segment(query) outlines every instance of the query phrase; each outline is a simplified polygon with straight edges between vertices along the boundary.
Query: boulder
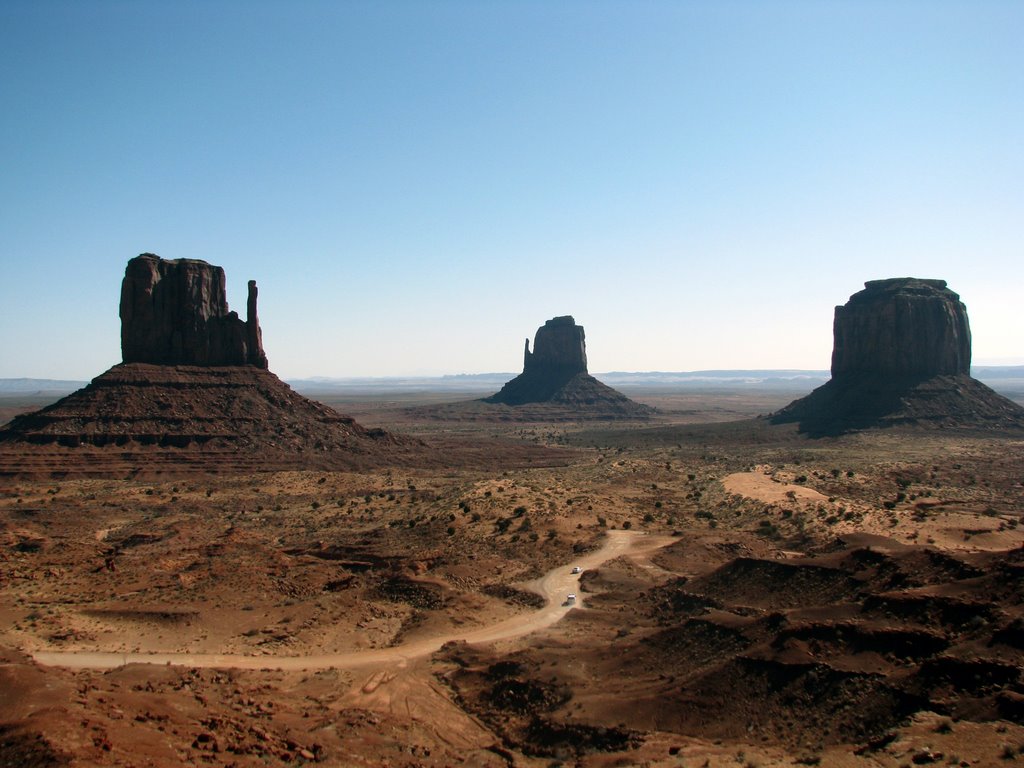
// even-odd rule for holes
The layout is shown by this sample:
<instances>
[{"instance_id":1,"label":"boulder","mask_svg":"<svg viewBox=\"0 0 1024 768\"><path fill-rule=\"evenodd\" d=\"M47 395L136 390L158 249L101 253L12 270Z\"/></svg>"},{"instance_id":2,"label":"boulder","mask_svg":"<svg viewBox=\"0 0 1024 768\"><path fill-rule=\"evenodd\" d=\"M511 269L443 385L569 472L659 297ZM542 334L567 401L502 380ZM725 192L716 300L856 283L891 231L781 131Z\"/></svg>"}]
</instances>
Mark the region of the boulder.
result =
<instances>
[{"instance_id":1,"label":"boulder","mask_svg":"<svg viewBox=\"0 0 1024 768\"><path fill-rule=\"evenodd\" d=\"M167 260L146 252L128 262L122 283L120 302L122 356L124 363L147 363L163 365L192 365L207 366L248 365L266 369L268 362L263 349L257 311L257 290L255 281L248 281L247 317L244 321L227 307L224 269L200 260L189 259Z\"/></svg>"}]
</instances>

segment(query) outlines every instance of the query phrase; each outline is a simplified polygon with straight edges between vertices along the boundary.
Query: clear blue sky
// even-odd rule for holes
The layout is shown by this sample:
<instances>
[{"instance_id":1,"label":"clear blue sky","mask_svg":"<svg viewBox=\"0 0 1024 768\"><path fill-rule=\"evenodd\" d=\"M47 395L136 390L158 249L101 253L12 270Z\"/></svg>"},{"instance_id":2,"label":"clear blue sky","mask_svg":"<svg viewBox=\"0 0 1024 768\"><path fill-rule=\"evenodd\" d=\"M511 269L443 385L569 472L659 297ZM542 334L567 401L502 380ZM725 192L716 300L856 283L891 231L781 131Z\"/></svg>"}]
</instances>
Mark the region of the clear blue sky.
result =
<instances>
[{"instance_id":1,"label":"clear blue sky","mask_svg":"<svg viewBox=\"0 0 1024 768\"><path fill-rule=\"evenodd\" d=\"M591 371L829 367L832 312L869 279L902 276L945 278L969 307L976 362L1024 363L1024 2L870 0L613 2L427 2L249 2L222 0L3 0L0 4L0 377L90 378L120 360L117 306L125 262L138 253L204 259L226 268L231 306L244 312L245 282L256 278L270 368L284 377L429 374L519 370L523 340L552 315L571 314L586 328Z\"/></svg>"}]
</instances>

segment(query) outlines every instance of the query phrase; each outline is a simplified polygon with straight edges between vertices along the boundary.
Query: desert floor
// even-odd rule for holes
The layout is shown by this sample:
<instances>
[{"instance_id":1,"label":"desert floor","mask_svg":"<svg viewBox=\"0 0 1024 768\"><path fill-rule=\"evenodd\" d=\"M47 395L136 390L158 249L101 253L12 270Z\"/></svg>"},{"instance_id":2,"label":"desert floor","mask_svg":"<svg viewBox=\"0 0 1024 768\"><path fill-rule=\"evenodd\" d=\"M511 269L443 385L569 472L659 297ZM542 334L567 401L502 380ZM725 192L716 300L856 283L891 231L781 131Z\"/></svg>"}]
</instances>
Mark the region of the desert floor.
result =
<instances>
[{"instance_id":1,"label":"desert floor","mask_svg":"<svg viewBox=\"0 0 1024 768\"><path fill-rule=\"evenodd\" d=\"M654 423L442 421L415 407L439 402L409 394L383 402L364 397L329 403L364 424L445 442L481 439L558 449L559 462L502 461L500 453L455 469L407 466L362 472L289 471L230 474L133 472L131 477L0 478L0 765L247 766L317 764L344 766L793 766L1012 765L1024 757L1024 435L939 431L889 431L815 440L752 417L788 403L788 393L650 393L636 398L663 410Z\"/></svg>"}]
</instances>

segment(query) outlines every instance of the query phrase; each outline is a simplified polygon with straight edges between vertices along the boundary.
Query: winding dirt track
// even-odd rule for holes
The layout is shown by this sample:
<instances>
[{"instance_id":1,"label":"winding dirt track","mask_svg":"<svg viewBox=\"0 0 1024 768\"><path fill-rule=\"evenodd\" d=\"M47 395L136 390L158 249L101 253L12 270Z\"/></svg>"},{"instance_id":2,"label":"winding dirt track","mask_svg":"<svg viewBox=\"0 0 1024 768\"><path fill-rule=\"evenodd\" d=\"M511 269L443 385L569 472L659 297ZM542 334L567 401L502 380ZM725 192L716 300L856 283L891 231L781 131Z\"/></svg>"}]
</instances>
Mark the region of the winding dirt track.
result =
<instances>
[{"instance_id":1,"label":"winding dirt track","mask_svg":"<svg viewBox=\"0 0 1024 768\"><path fill-rule=\"evenodd\" d=\"M580 576L571 572L574 565L586 570L623 555L649 552L674 541L670 537L645 535L641 532L623 531L608 531L606 544L600 549L554 569L541 578L526 585L548 600L544 607L534 612L518 615L489 626L460 632L456 631L389 648L318 655L294 656L252 656L232 654L176 653L131 653L76 651L37 651L32 653L35 660L42 665L81 669L86 668L108 669L130 664L145 664L248 669L310 670L321 669L346 669L385 664L401 664L431 654L449 642L486 643L516 638L552 625L569 611L583 603L581 594L574 605L564 603L566 595L576 591Z\"/></svg>"}]
</instances>

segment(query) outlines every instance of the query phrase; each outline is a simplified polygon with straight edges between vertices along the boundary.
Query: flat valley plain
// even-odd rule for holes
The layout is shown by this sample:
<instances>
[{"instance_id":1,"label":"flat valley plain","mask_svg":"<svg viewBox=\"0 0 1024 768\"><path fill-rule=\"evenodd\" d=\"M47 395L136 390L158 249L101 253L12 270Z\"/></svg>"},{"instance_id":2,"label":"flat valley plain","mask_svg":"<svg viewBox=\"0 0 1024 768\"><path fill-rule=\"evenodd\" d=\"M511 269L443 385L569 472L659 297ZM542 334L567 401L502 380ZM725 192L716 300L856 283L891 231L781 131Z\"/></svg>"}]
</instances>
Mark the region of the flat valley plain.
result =
<instances>
[{"instance_id":1,"label":"flat valley plain","mask_svg":"<svg viewBox=\"0 0 1024 768\"><path fill-rule=\"evenodd\" d=\"M1009 765L1024 759L1024 434L921 429L887 430L816 440L758 418L804 393L784 389L623 389L628 396L662 410L652 422L579 422L565 414L537 422L492 418L465 408L460 419L440 418L455 396L436 393L355 391L321 398L361 423L448 444L481 438L555 449L504 463L500 452L454 469L397 467L368 472L266 472L247 474L147 474L144 466L130 478L0 478L0 765L247 766L320 764L342 766L823 766Z\"/></svg>"}]
</instances>

